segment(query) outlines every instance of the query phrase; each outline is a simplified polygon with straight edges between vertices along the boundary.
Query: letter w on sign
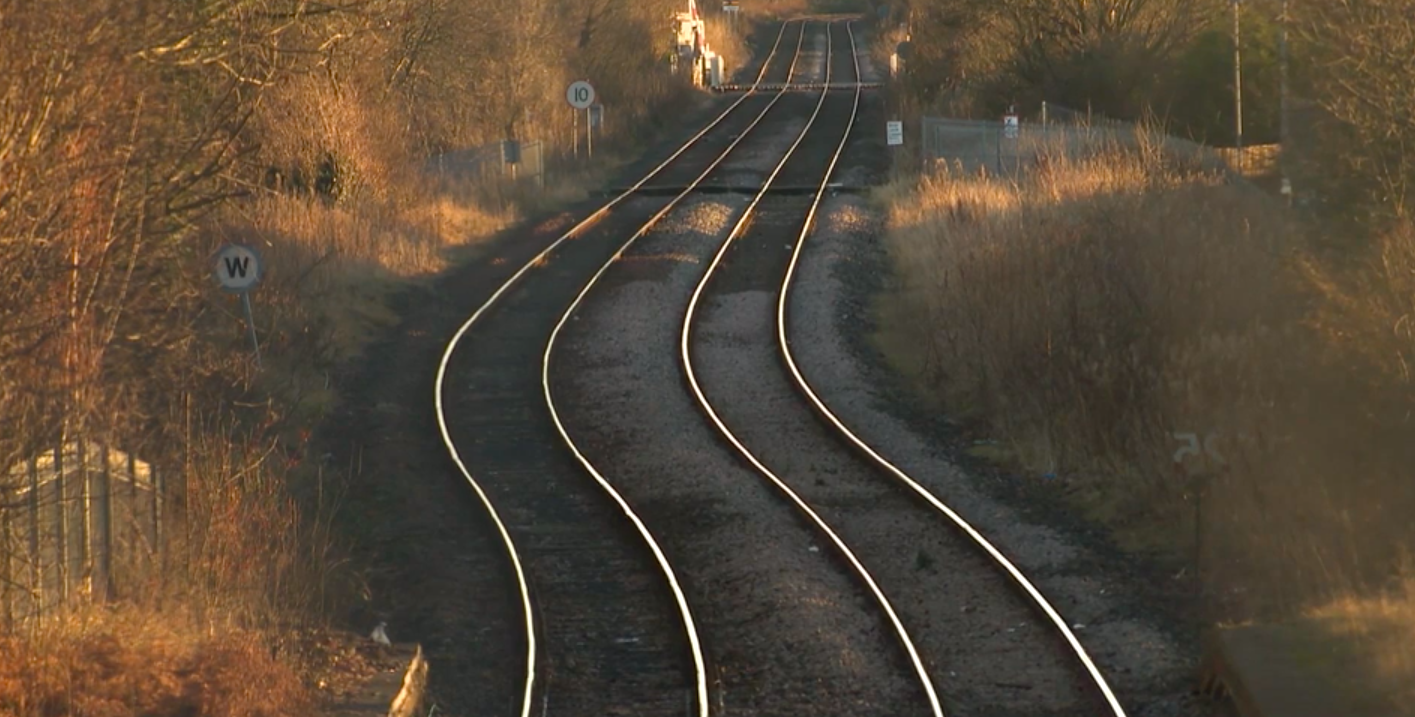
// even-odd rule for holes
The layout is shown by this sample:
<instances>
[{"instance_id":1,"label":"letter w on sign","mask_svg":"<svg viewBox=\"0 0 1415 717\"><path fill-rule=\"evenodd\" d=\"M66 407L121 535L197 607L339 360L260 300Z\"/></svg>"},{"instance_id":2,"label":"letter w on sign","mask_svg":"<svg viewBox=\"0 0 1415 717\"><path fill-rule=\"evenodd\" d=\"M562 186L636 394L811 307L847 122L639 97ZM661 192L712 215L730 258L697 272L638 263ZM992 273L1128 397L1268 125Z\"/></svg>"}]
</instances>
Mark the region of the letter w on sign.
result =
<instances>
[{"instance_id":1,"label":"letter w on sign","mask_svg":"<svg viewBox=\"0 0 1415 717\"><path fill-rule=\"evenodd\" d=\"M249 257L223 257L227 276L231 278L246 278L250 262Z\"/></svg>"},{"instance_id":2,"label":"letter w on sign","mask_svg":"<svg viewBox=\"0 0 1415 717\"><path fill-rule=\"evenodd\" d=\"M252 248L240 245L227 245L217 253L213 269L217 282L227 291L244 293L250 290L261 280L262 268L260 257Z\"/></svg>"}]
</instances>

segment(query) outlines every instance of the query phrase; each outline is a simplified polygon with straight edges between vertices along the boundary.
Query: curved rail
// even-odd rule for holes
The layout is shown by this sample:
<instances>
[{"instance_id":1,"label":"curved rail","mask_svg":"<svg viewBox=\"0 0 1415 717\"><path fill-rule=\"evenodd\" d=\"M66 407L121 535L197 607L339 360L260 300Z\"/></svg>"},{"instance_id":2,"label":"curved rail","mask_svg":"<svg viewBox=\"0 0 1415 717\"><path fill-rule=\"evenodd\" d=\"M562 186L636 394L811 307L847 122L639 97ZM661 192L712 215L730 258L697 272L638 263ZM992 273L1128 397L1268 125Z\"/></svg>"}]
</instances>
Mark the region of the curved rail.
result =
<instances>
[{"instance_id":1,"label":"curved rail","mask_svg":"<svg viewBox=\"0 0 1415 717\"><path fill-rule=\"evenodd\" d=\"M583 453L566 428L555 403L549 379L552 356L559 335L587 294L630 247L655 226L698 186L749 134L784 94L784 90L779 92L755 120L696 178L627 240L590 278L560 318L549 336L542 359L542 384L545 400L552 420L563 441L576 459L631 519L644 537L665 572L685 622L688 626L694 655L698 717L708 717L710 704L706 688L707 669L686 597L660 546L651 536L646 526L623 497ZM787 85L794 75L805 33L805 22L788 74Z\"/></svg>"},{"instance_id":2,"label":"curved rail","mask_svg":"<svg viewBox=\"0 0 1415 717\"><path fill-rule=\"evenodd\" d=\"M778 345L792 378L801 392L836 431L878 465L916 493L965 533L1001 567L1029 597L1035 607L1041 611L1063 637L1116 717L1125 717L1125 712L1106 680L1070 627L1055 608L1019 568L958 513L861 439L844 424L811 387L799 368L790 347L786 316L792 282L803 248L811 233L817 212L835 164L834 160L811 205L806 221L796 242L779 293L776 318Z\"/></svg>"},{"instance_id":3,"label":"curved rail","mask_svg":"<svg viewBox=\"0 0 1415 717\"><path fill-rule=\"evenodd\" d=\"M439 362L434 387L435 414L442 439L455 465L476 494L495 526L512 564L524 616L527 650L526 674L520 717L529 717L534 706L534 691L536 676L537 645L534 608L523 563L508 529L487 493L474 477L464 462L450 434L443 399L448 366L462 339L483 315L488 311L530 271L542 262L562 244L578 235L607 215L610 210L631 196L721 123L755 92L755 87L760 84L778 51L788 23L783 23L772 47L749 91L741 96L667 158L634 184L558 237L508 279L462 324L449 341ZM650 545L675 594L693 654L701 716L706 717L706 676L701 648L690 613L676 579L658 547L637 516L631 512L620 496L611 490L612 495ZM694 186L721 161L781 97L784 92L778 91L772 101L726 151L694 182ZM793 74L801 45L799 39L789 72Z\"/></svg>"},{"instance_id":4,"label":"curved rail","mask_svg":"<svg viewBox=\"0 0 1415 717\"><path fill-rule=\"evenodd\" d=\"M886 615L906 653L923 687L935 717L943 717L943 710L936 690L912 639L891 603L875 579L847 544L811 506L782 479L761 462L738 438L719 416L699 384L692 361L690 348L693 323L701 297L734 241L739 238L751 220L754 211L772 184L808 133L819 115L829 91L822 91L815 110L793 145L765 182L719 249L696 286L685 312L681 332L681 362L691 389L701 409L727 441L760 473L772 483L830 540L866 585ZM853 103L846 130L830 161L812 206L816 206L846 146L858 112L862 88L856 85ZM832 70L829 58L833 49L827 32L827 87ZM853 56L855 48L853 30L847 22ZM859 78L858 56L855 60L856 77Z\"/></svg>"}]
</instances>

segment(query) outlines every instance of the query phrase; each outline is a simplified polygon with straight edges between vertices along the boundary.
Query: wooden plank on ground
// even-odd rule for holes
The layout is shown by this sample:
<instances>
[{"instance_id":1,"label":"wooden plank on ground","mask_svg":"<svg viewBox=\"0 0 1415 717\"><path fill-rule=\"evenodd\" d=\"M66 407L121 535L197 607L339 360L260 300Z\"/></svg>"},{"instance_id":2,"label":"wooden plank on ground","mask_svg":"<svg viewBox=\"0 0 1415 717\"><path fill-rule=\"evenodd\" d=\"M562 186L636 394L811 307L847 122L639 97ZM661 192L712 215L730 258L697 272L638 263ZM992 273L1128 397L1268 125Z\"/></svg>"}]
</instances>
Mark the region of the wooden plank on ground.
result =
<instances>
[{"instance_id":1,"label":"wooden plank on ground","mask_svg":"<svg viewBox=\"0 0 1415 717\"><path fill-rule=\"evenodd\" d=\"M1317 621L1278 625L1256 625L1211 629L1204 636L1204 658L1200 672L1201 692L1215 696L1223 695L1231 699L1242 717L1398 717L1388 700L1376 693L1373 681L1355 672L1366 662L1352 655L1352 643L1335 635Z\"/></svg>"}]
</instances>

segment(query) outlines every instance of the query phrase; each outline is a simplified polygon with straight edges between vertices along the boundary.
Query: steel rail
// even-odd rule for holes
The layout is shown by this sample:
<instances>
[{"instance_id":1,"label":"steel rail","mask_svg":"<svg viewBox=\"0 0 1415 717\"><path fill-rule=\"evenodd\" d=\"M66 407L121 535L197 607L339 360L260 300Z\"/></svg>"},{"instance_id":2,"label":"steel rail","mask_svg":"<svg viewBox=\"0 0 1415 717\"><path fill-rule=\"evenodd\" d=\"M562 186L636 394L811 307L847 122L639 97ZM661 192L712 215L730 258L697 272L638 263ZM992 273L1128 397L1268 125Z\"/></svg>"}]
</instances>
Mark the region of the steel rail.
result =
<instances>
[{"instance_id":1,"label":"steel rail","mask_svg":"<svg viewBox=\"0 0 1415 717\"><path fill-rule=\"evenodd\" d=\"M1029 597L1034 606L1041 611L1063 637L1116 717L1125 717L1124 710L1105 678L1073 631L1055 608L1017 566L962 516L859 437L833 412L806 380L792 353L787 328L787 313L792 283L803 249L811 234L816 215L835 164L834 159L808 213L808 217L796 242L779 292L776 318L778 346L795 384L816 410L839 434L870 458L875 463L926 501L938 512L944 515L995 561Z\"/></svg>"},{"instance_id":2,"label":"steel rail","mask_svg":"<svg viewBox=\"0 0 1415 717\"><path fill-rule=\"evenodd\" d=\"M609 211L630 197L718 126L744 102L756 93L754 89L743 94L669 156L634 184L566 231L524 265L491 294L489 298L471 314L450 339L440 359L434 385L434 407L440 434L451 459L477 496L495 526L512 565L524 617L527 650L526 669L521 717L529 717L533 708L538 653L534 606L524 565L509 530L486 491L465 463L451 436L444 404L444 391L448 366L462 339L481 318L530 271L545 260L563 243L579 235L605 217ZM670 567L647 529L617 493L611 490L612 495L648 543L658 560L677 602L693 655L701 717L707 716L706 673L700 642L685 598ZM786 93L780 89L768 105L723 153L695 180L694 185L714 169ZM782 26L753 83L753 88L761 83L777 54L790 21ZM788 74L788 82L794 71L805 34L803 22L801 37L798 41ZM650 221L655 222L662 216L662 212Z\"/></svg>"},{"instance_id":3,"label":"steel rail","mask_svg":"<svg viewBox=\"0 0 1415 717\"><path fill-rule=\"evenodd\" d=\"M810 131L830 91L826 88L821 94L814 111L798 138L768 178L720 247L695 288L685 311L681 331L680 360L691 390L702 411L729 444L796 506L833 544L868 588L891 624L925 692L935 717L943 717L944 713L936 690L913 641L890 601L876 580L845 541L799 494L752 453L726 424L706 396L697 377L690 350L694 320L701 297L733 243L743 234L755 211L776 178ZM854 98L847 127L822 179L822 191L845 149L857 116L863 88L856 83ZM826 87L830 85L832 42L828 31L827 40ZM852 56L855 50L851 23L845 23L851 42ZM857 82L859 77L858 56L854 61ZM813 205L819 202L819 192Z\"/></svg>"},{"instance_id":4,"label":"steel rail","mask_svg":"<svg viewBox=\"0 0 1415 717\"><path fill-rule=\"evenodd\" d=\"M556 342L561 332L585 297L622 255L664 218L728 157L731 153L750 133L786 92L780 90L762 113L697 177L664 207L629 237L586 283L562 315L549 335L542 359L542 385L545 401L553 423L562 440L580 464L622 509L645 538L668 578L688 630L693 649L696 683L696 696L699 717L708 717L710 703L707 692L707 669L700 642L686 598L666 556L641 519L632 509L625 498L585 455L569 433L556 406L550 382L550 369ZM788 72L787 85L794 76L805 36L806 23L802 21L802 31Z\"/></svg>"}]
</instances>

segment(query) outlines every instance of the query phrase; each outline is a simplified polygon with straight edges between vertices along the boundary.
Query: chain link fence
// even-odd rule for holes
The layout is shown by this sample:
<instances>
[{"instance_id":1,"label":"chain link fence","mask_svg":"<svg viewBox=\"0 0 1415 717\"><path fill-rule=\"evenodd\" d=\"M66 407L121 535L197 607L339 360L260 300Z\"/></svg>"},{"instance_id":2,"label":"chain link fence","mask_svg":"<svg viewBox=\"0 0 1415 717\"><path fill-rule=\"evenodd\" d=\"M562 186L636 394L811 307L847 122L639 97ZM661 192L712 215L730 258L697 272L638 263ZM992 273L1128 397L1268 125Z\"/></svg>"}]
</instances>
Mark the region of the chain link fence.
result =
<instances>
[{"instance_id":1,"label":"chain link fence","mask_svg":"<svg viewBox=\"0 0 1415 717\"><path fill-rule=\"evenodd\" d=\"M1018 113L1010 123L1005 117L990 121L927 117L921 118L920 154L925 172L946 171L1017 178L1044 165L1047 156L1059 153L1073 155L1104 146L1136 146L1144 142L1161 147L1174 156L1190 158L1206 169L1236 176L1235 166L1241 158L1249 169L1275 167L1276 148L1272 146L1246 148L1241 156L1225 156L1220 150L1128 123L1044 102L1036 111L1025 115Z\"/></svg>"},{"instance_id":2,"label":"chain link fence","mask_svg":"<svg viewBox=\"0 0 1415 717\"><path fill-rule=\"evenodd\" d=\"M426 164L427 170L437 176L456 181L488 181L521 180L532 181L543 188L546 168L546 144L539 140L521 142L507 141L493 143L469 149L444 152L433 156Z\"/></svg>"}]
</instances>

